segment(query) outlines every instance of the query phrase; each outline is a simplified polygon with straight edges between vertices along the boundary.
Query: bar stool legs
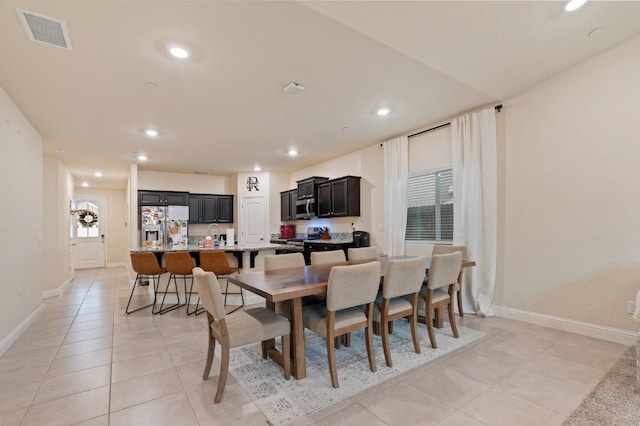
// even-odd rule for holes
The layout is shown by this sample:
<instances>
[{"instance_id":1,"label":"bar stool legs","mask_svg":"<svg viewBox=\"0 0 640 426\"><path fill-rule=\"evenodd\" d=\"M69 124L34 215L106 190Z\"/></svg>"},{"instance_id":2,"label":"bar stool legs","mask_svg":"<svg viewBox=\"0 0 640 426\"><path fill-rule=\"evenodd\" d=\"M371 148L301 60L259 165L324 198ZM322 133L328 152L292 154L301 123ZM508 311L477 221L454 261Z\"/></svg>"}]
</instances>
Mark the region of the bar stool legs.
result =
<instances>
[{"instance_id":1,"label":"bar stool legs","mask_svg":"<svg viewBox=\"0 0 640 426\"><path fill-rule=\"evenodd\" d=\"M137 274L131 292L126 309L125 308L126 315L149 307L153 307L152 309L152 313L155 314L155 307L157 296L158 287L158 283L161 275L151 275L152 281L153 281L154 295L153 302L147 305L131 310L129 309L131 302L136 286L136 285L140 285L142 277L144 277L148 275ZM158 279L156 282L156 276Z\"/></svg>"}]
</instances>

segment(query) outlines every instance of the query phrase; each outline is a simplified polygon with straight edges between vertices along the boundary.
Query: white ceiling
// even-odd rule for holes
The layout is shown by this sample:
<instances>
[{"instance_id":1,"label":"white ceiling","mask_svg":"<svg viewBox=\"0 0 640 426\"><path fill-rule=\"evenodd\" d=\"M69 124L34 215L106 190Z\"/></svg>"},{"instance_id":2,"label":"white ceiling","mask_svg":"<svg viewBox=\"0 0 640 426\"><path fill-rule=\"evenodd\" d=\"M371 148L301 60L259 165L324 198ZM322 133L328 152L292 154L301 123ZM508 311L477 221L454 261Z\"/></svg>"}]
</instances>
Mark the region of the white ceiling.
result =
<instances>
[{"instance_id":1,"label":"white ceiling","mask_svg":"<svg viewBox=\"0 0 640 426\"><path fill-rule=\"evenodd\" d=\"M256 163L268 171L290 172L424 127L478 107L498 103L594 55L640 33L640 2L591 2L572 14L563 10L564 2L436 2L370 1L296 2L60 0L2 0L0 7L0 84L42 135L46 153L60 157L78 181L88 180L92 186L123 187L135 152L146 153L150 159L140 169L189 173L196 171L219 175L250 171ZM30 41L19 19L16 7L67 22L73 50L69 51ZM186 45L194 53L188 61L177 61L166 54L166 45L174 41ZM305 85L304 92L291 96L281 91L291 80ZM160 136L152 140L141 132L148 127L158 128ZM374 113L380 105L390 107L391 113L382 119ZM302 154L293 160L284 153L292 146ZM586 36L596 26L604 28L596 36ZM97 169L105 174L100 180L92 176Z\"/></svg>"}]
</instances>

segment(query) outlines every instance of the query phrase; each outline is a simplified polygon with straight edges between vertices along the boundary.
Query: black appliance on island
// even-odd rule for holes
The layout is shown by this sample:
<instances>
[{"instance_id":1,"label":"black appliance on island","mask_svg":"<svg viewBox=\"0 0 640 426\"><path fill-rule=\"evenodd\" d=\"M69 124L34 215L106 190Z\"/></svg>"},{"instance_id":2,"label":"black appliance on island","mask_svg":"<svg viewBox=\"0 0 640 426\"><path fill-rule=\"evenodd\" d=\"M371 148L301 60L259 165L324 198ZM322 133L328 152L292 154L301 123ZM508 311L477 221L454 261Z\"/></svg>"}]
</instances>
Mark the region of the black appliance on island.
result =
<instances>
[{"instance_id":1,"label":"black appliance on island","mask_svg":"<svg viewBox=\"0 0 640 426\"><path fill-rule=\"evenodd\" d=\"M370 245L370 236L369 232L363 231L353 231L353 247L357 248L362 247L369 247Z\"/></svg>"}]
</instances>

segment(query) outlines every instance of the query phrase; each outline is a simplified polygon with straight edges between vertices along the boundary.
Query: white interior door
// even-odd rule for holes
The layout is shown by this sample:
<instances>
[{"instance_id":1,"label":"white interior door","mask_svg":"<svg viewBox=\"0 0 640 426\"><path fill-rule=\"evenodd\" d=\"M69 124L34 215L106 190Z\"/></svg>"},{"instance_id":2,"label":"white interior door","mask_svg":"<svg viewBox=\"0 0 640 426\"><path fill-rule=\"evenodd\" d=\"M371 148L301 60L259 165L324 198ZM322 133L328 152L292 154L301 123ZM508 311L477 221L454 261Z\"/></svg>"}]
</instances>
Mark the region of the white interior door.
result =
<instances>
[{"instance_id":1,"label":"white interior door","mask_svg":"<svg viewBox=\"0 0 640 426\"><path fill-rule=\"evenodd\" d=\"M106 221L107 215L106 197L81 197L76 200L76 206L75 213L72 217L73 240L72 244L73 262L74 269L104 267L106 262L105 249Z\"/></svg>"},{"instance_id":2,"label":"white interior door","mask_svg":"<svg viewBox=\"0 0 640 426\"><path fill-rule=\"evenodd\" d=\"M265 242L266 216L265 209L265 198L260 196L261 197L242 197L241 204L242 245L259 244Z\"/></svg>"}]
</instances>

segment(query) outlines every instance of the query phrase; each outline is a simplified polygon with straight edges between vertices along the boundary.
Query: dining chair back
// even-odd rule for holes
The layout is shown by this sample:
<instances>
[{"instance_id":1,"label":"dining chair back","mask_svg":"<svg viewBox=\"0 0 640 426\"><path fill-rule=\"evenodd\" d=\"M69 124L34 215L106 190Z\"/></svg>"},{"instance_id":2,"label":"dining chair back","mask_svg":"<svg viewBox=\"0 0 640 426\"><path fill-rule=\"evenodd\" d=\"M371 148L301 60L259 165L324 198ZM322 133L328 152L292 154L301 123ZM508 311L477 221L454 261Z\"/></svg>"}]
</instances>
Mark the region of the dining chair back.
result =
<instances>
[{"instance_id":1,"label":"dining chair back","mask_svg":"<svg viewBox=\"0 0 640 426\"><path fill-rule=\"evenodd\" d=\"M264 271L270 271L290 268L297 267L305 267L305 262L304 257L302 253L286 253L288 254L272 255L268 255L264 257Z\"/></svg>"},{"instance_id":2,"label":"dining chair back","mask_svg":"<svg viewBox=\"0 0 640 426\"><path fill-rule=\"evenodd\" d=\"M433 246L432 255L436 255L452 253L458 251L462 252L462 256L463 260L467 258L466 253L466 247L457 245L443 245L439 244ZM455 287L458 311L460 318L464 316L463 308L462 295L462 278L464 271L462 268L457 280Z\"/></svg>"},{"instance_id":3,"label":"dining chair back","mask_svg":"<svg viewBox=\"0 0 640 426\"><path fill-rule=\"evenodd\" d=\"M305 267L305 260L302 253L285 253L287 254L273 255L268 255L264 257L264 268L265 272L273 271L283 269L299 267ZM285 316L290 319L291 317L291 305L290 301L283 301L272 304L266 303L272 307L274 311ZM320 297L324 300L322 296L309 296L309 298L303 298L302 303L311 304L320 301L316 298Z\"/></svg>"},{"instance_id":4,"label":"dining chair back","mask_svg":"<svg viewBox=\"0 0 640 426\"><path fill-rule=\"evenodd\" d=\"M377 249L374 247L363 247L361 248L349 248L347 254L348 260L351 261L376 260L378 259Z\"/></svg>"},{"instance_id":5,"label":"dining chair back","mask_svg":"<svg viewBox=\"0 0 640 426\"><path fill-rule=\"evenodd\" d=\"M462 266L462 252L458 251L449 254L437 255L432 255L427 284L422 286L418 303L418 309L424 310L428 332L431 344L433 348L437 348L437 343L435 337L433 321L433 311L442 307L447 306L449 319L453 334L457 339L458 335L453 308L453 295L458 276Z\"/></svg>"},{"instance_id":6,"label":"dining chair back","mask_svg":"<svg viewBox=\"0 0 640 426\"><path fill-rule=\"evenodd\" d=\"M216 275L212 272L207 272L197 266L193 271L197 290L207 313L208 325L208 351L203 374L203 380L207 380L209 376L215 354L216 341L221 347L220 368L217 389L214 398L215 403L220 402L223 394L228 376L230 353L231 349L249 344L261 342L263 359L267 357L267 341L281 337L282 359L285 380L289 380L291 368L290 357L290 340L291 326L288 319L264 307L259 307L238 311L230 314L226 313L219 284Z\"/></svg>"},{"instance_id":7,"label":"dining chair back","mask_svg":"<svg viewBox=\"0 0 640 426\"><path fill-rule=\"evenodd\" d=\"M237 272L240 269L236 267L231 267L226 254L224 251L201 251L199 254L199 261L200 267L205 271L213 272L218 279L224 278L226 284L224 293L224 306L227 307L227 298L229 294L236 295L240 295L241 300L241 304L236 306L232 312L245 306L244 294L240 288L237 292L229 292L229 283L227 279L229 274ZM196 312L198 315L201 311L198 310L198 303L196 303Z\"/></svg>"},{"instance_id":8,"label":"dining chair back","mask_svg":"<svg viewBox=\"0 0 640 426\"><path fill-rule=\"evenodd\" d=\"M150 252L131 252L130 255L131 263L133 271L137 274L133 284L130 296L125 312L128 314L152 306L152 313L155 313L155 306L160 277L166 270L161 267L155 254ZM129 309L136 286L141 284L142 277L151 277L153 284L153 292L154 290L153 302L144 306L139 307L130 311Z\"/></svg>"},{"instance_id":9,"label":"dining chair back","mask_svg":"<svg viewBox=\"0 0 640 426\"><path fill-rule=\"evenodd\" d=\"M305 327L317 333L326 340L328 361L332 385L335 389L339 387L336 367L335 348L335 338L359 329L365 329L365 335L368 358L371 371L376 372L375 357L373 350L373 337L372 328L373 306L379 286L381 267L380 262L374 261L369 263L353 265L335 266L331 269L328 280L326 303L319 303L303 307L303 317Z\"/></svg>"},{"instance_id":10,"label":"dining chair back","mask_svg":"<svg viewBox=\"0 0 640 426\"><path fill-rule=\"evenodd\" d=\"M417 329L418 317L418 302L419 292L423 282L427 257L418 257L408 259L394 259L388 261L382 287L382 292L376 299L373 321L379 324L386 364L391 368L393 365L391 356L389 336L392 321L402 318L408 318L410 324L415 353L421 353Z\"/></svg>"},{"instance_id":11,"label":"dining chair back","mask_svg":"<svg viewBox=\"0 0 640 426\"><path fill-rule=\"evenodd\" d=\"M338 263L342 263L346 262L346 258L345 254L343 250L333 250L329 251L325 251L311 252L310 257L311 265L316 265Z\"/></svg>"}]
</instances>

